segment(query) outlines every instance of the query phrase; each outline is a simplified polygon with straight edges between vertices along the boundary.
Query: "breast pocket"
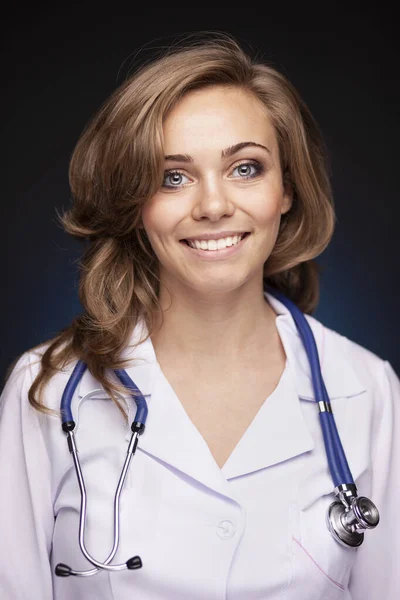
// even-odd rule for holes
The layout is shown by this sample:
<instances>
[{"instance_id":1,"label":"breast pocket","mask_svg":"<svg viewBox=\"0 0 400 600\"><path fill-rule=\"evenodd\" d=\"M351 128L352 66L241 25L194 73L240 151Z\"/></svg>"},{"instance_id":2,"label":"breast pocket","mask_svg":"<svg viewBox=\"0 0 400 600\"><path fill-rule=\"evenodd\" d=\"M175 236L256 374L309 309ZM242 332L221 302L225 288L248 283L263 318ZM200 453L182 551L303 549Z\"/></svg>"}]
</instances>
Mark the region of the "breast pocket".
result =
<instances>
[{"instance_id":1,"label":"breast pocket","mask_svg":"<svg viewBox=\"0 0 400 600\"><path fill-rule=\"evenodd\" d=\"M332 536L327 526L326 515L330 503L335 500L334 494L328 494L319 498L305 509L297 504L292 507L293 514L292 519L292 553L293 561L292 578L284 600L303 598L310 600L336 600L345 598L351 571L357 552L356 548L342 546Z\"/></svg>"}]
</instances>

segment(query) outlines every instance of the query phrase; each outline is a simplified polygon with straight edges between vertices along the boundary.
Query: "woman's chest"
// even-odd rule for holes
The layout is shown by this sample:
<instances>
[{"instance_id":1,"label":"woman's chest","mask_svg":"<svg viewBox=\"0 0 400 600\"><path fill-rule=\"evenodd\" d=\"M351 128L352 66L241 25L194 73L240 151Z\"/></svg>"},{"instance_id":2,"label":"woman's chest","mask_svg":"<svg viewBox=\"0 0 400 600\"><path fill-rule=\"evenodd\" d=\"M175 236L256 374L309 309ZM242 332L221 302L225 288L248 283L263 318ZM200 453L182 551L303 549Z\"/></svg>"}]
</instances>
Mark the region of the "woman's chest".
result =
<instances>
[{"instance_id":1,"label":"woman's chest","mask_svg":"<svg viewBox=\"0 0 400 600\"><path fill-rule=\"evenodd\" d=\"M262 406L276 389L282 376L285 364L283 360L268 368L239 368L226 368L218 370L203 371L202 376L186 370L180 370L168 365L163 365L163 371L179 401L190 419L207 444L218 466L222 468Z\"/></svg>"}]
</instances>

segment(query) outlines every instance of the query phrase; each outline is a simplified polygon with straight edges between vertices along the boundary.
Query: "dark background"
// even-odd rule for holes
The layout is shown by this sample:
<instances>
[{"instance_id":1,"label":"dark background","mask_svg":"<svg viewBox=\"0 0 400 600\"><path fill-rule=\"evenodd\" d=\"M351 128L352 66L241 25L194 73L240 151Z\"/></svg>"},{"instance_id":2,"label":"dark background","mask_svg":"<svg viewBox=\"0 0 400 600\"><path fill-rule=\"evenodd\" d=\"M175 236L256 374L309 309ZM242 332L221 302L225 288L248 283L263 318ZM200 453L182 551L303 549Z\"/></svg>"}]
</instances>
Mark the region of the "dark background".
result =
<instances>
[{"instance_id":1,"label":"dark background","mask_svg":"<svg viewBox=\"0 0 400 600\"><path fill-rule=\"evenodd\" d=\"M82 1L79 5L58 3L29 6L20 5L2 17L1 105L2 175L1 214L1 302L2 328L0 358L0 378L12 360L25 350L49 338L68 323L81 309L77 294L77 262L81 245L64 234L57 222L56 211L69 206L68 163L75 144L85 124L112 91L123 81L134 65L151 56L152 50L173 42L177 36L201 30L218 30L233 34L250 51L255 51L294 83L309 106L321 128L329 150L337 218L336 232L328 249L317 259L322 267L320 304L314 316L327 325L391 362L400 374L399 327L399 199L398 187L399 157L399 49L395 15L385 6L361 8L324 3L295 10L285 3L262 5L225 5L221 17L207 5L164 6L164 14L153 4L145 14L143 6L93 3Z\"/></svg>"}]
</instances>

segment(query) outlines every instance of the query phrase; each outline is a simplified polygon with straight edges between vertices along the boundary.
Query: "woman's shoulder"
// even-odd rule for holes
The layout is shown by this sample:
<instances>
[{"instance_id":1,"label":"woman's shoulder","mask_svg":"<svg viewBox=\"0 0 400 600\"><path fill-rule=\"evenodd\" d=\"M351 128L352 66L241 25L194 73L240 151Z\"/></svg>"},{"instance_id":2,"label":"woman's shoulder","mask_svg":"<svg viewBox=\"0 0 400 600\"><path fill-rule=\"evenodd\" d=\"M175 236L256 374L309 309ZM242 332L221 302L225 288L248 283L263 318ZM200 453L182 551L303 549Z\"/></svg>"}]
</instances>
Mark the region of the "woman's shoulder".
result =
<instances>
[{"instance_id":1,"label":"woman's shoulder","mask_svg":"<svg viewBox=\"0 0 400 600\"><path fill-rule=\"evenodd\" d=\"M10 395L15 400L18 395L21 399L21 401L28 402L27 398L30 388L40 373L42 366L42 360L45 353L51 345L52 341L51 339L25 351L9 366L4 382L1 398L0 409L4 406L6 400ZM43 395L44 405L48 408L58 411L59 405L59 395L55 403L52 400L55 391L59 394L60 389L64 388L71 374L77 360L71 360L65 364L62 368L55 369L45 386Z\"/></svg>"},{"instance_id":2,"label":"woman's shoulder","mask_svg":"<svg viewBox=\"0 0 400 600\"><path fill-rule=\"evenodd\" d=\"M320 337L327 347L332 347L343 351L354 359L354 360L376 366L385 360L385 359L341 332L335 329L330 328L324 323L313 316L309 315L305 315L314 333L317 332L318 337Z\"/></svg>"},{"instance_id":3,"label":"woman's shoulder","mask_svg":"<svg viewBox=\"0 0 400 600\"><path fill-rule=\"evenodd\" d=\"M400 383L399 378L391 363L387 358L376 353L342 333L329 327L314 317L305 315L312 329L316 339L321 361L327 369L332 364L337 377L341 377L346 372L352 371L365 388L376 391L380 391L388 386L395 387L400 399ZM340 365L343 371L342 375L336 365Z\"/></svg>"},{"instance_id":4,"label":"woman's shoulder","mask_svg":"<svg viewBox=\"0 0 400 600\"><path fill-rule=\"evenodd\" d=\"M41 368L43 358L46 352L52 344L54 340L48 340L38 345L30 348L26 350L15 359L8 368L6 379L14 378L29 377L29 376L34 378ZM61 346L58 350L62 350Z\"/></svg>"}]
</instances>

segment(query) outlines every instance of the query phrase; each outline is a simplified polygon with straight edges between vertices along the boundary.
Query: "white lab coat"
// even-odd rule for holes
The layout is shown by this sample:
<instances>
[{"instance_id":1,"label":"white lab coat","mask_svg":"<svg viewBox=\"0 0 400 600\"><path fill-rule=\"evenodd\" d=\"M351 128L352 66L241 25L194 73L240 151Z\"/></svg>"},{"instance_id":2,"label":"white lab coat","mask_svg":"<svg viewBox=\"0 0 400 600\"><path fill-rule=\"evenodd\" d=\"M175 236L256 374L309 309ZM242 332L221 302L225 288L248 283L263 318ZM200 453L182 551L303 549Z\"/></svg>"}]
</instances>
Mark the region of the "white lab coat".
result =
<instances>
[{"instance_id":1,"label":"white lab coat","mask_svg":"<svg viewBox=\"0 0 400 600\"><path fill-rule=\"evenodd\" d=\"M307 316L314 333L338 429L359 494L371 498L379 508L381 520L376 530L366 532L363 545L357 549L341 547L331 536L325 522L326 511L334 496L306 356L292 318L284 304L265 294L278 315L276 322L288 358L280 383L261 408L222 469L218 467L201 435L193 425L157 362L150 339L140 345L134 353L127 348L125 355L133 360L127 371L148 400L149 416L122 493L120 547L113 562L123 562L137 554L142 557L143 567L136 571L102 572L91 577L57 578L53 569L59 561L78 569L92 568L78 548L78 528L80 496L73 464L59 419L38 413L28 405L27 392L37 367L35 354L24 354L4 389L0 433L0 599L5 600L160 600L267 600L396 600L400 586L400 537L398 513L400 494L400 382L389 363ZM130 427L101 389L93 398L86 395L100 386L88 371L83 376L71 406L77 426L76 437L88 495L87 546L96 558L104 561L113 546L113 498L130 436ZM47 405L58 410L61 395L72 369L53 376L45 395ZM140 324L133 334L134 341L143 333ZM130 423L136 412L130 401Z\"/></svg>"}]
</instances>

